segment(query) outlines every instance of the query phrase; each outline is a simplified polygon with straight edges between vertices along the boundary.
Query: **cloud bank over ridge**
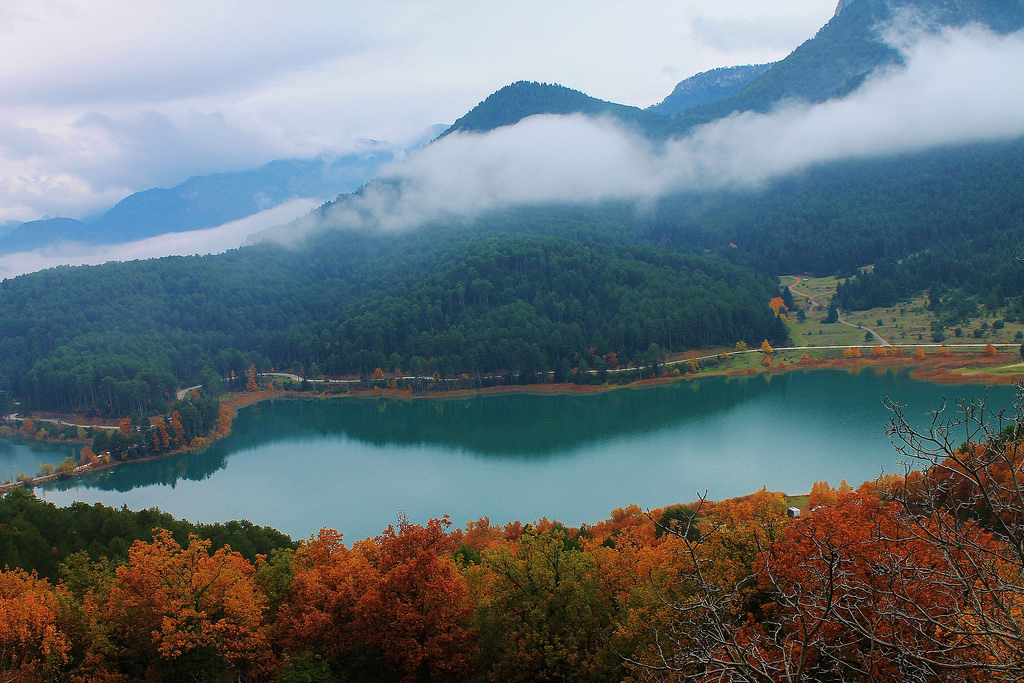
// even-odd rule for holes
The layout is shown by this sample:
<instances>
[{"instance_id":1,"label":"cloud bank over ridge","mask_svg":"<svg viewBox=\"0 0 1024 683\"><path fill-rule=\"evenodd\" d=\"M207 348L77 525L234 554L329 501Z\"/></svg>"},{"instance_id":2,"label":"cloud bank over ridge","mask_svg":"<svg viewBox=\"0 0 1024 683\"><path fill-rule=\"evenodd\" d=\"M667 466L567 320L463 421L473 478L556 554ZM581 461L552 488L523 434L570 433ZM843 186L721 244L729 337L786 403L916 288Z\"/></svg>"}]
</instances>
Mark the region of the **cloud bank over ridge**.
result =
<instances>
[{"instance_id":1,"label":"cloud bank over ridge","mask_svg":"<svg viewBox=\"0 0 1024 683\"><path fill-rule=\"evenodd\" d=\"M1024 33L997 35L976 27L918 35L901 45L906 64L873 75L852 95L816 105L787 103L769 114L742 113L699 127L685 137L655 144L623 129L612 121L575 116L536 116L484 134L453 133L419 152L382 182L373 183L361 194L329 206L323 220L311 216L273 234L280 236L321 227L341 227L400 230L443 218L468 219L487 211L516 205L620 199L644 201L675 190L753 187L814 164L836 160L884 156L951 144L1007 139L1024 135Z\"/></svg>"}]
</instances>

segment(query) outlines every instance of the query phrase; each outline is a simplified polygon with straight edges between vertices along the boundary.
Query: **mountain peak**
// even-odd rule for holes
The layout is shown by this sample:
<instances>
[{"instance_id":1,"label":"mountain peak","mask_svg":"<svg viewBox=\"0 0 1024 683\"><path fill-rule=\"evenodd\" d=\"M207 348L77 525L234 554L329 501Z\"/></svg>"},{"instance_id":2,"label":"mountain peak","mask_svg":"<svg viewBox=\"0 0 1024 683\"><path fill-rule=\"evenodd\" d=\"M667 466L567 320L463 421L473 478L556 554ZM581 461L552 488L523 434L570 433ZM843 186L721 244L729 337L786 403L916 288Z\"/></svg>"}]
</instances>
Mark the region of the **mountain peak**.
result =
<instances>
[{"instance_id":1,"label":"mountain peak","mask_svg":"<svg viewBox=\"0 0 1024 683\"><path fill-rule=\"evenodd\" d=\"M853 0L839 0L835 11L834 16L838 16L847 6L853 2Z\"/></svg>"},{"instance_id":2,"label":"mountain peak","mask_svg":"<svg viewBox=\"0 0 1024 683\"><path fill-rule=\"evenodd\" d=\"M554 84L525 81L518 81L502 88L488 97L454 123L442 136L455 132L486 132L500 127L513 125L523 119L535 115L560 115L581 114L589 116L610 116L621 121L634 124L648 132L667 128L667 120L663 117L652 114L638 108L597 99L577 90Z\"/></svg>"}]
</instances>

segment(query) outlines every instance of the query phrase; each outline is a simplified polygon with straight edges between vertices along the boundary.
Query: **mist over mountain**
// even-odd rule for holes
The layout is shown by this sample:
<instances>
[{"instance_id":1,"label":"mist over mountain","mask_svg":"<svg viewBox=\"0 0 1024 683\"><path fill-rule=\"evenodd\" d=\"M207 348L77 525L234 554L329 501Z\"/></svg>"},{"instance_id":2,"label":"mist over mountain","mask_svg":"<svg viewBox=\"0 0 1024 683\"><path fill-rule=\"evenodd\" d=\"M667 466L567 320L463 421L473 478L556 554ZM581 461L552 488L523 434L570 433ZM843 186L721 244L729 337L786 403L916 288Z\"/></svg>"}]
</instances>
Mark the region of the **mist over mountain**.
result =
<instances>
[{"instance_id":1,"label":"mist over mountain","mask_svg":"<svg viewBox=\"0 0 1024 683\"><path fill-rule=\"evenodd\" d=\"M767 112L781 104L794 101L816 103L851 93L860 87L871 74L887 67L904 64L908 41L918 40L921 34L937 35L950 30L974 26L983 28L997 35L1010 34L1024 27L1024 0L977 0L970 2L949 2L945 0L851 0L839 3L835 16L810 39L734 95L687 111L684 120L687 127L718 119L735 112Z\"/></svg>"},{"instance_id":2,"label":"mist over mountain","mask_svg":"<svg viewBox=\"0 0 1024 683\"><path fill-rule=\"evenodd\" d=\"M286 236L293 241L302 232L329 227L397 231L435 220L464 220L516 205L626 200L635 202L639 210L666 193L764 187L773 180L821 164L839 160L884 157L949 145L1012 139L1024 134L1024 91L1005 85L1018 79L1019 64L1024 63L1024 41L1020 33L997 33L974 25L932 31L914 22L888 30L889 42L879 45L899 55L899 63L871 73L852 92L817 103L786 100L770 111L736 113L696 126L687 113L673 120L640 110L617 108L560 87L518 83L487 99L465 118L479 123L458 127L358 193L341 197L293 224L255 237ZM524 116L527 112L552 109L547 103L562 100L599 113L539 114ZM645 125L651 119L686 128L668 136L665 128ZM855 1L835 19L859 16ZM781 62L752 83L748 90L782 66Z\"/></svg>"},{"instance_id":3,"label":"mist over mountain","mask_svg":"<svg viewBox=\"0 0 1024 683\"><path fill-rule=\"evenodd\" d=\"M387 164L407 152L379 144L379 149L335 158L273 160L257 169L192 177L171 189L154 188L130 195L105 212L92 219L53 218L27 222L13 227L5 234L0 235L0 254L23 252L67 242L87 244L109 244L131 242L159 235L214 227L268 210L292 200L303 198L316 198L322 200L353 191L374 177Z\"/></svg>"}]
</instances>

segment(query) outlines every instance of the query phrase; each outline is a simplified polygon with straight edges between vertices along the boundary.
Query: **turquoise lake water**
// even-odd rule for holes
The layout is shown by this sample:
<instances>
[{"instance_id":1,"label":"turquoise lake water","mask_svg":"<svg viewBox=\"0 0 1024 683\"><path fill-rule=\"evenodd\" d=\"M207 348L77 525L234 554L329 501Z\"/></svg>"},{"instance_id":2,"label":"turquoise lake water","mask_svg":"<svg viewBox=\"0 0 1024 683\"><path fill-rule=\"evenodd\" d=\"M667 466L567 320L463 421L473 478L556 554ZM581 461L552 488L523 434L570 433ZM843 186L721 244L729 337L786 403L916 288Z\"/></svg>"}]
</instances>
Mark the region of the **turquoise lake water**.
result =
<instances>
[{"instance_id":1,"label":"turquoise lake water","mask_svg":"<svg viewBox=\"0 0 1024 683\"><path fill-rule=\"evenodd\" d=\"M486 515L495 523L546 517L571 525L604 520L612 509L634 503L646 508L691 501L704 492L714 500L749 493L761 487L805 494L816 480L854 484L902 469L884 430L889 416L881 400L886 395L905 405L905 413L923 424L941 403L985 396L985 388L977 385L934 385L913 381L904 371L853 373L823 370L736 378L713 377L661 386L581 395L508 394L441 400L342 399L332 400L276 400L241 410L231 435L205 451L123 466L39 490L37 494L61 506L77 500L138 509L154 506L192 521L210 522L244 518L304 538L325 526L343 531L348 542L379 533L403 511L414 523L447 514L458 527ZM37 471L39 462L59 462L67 453L0 441L0 472ZM1005 405L1016 395L1012 386L989 389L989 405Z\"/></svg>"}]
</instances>

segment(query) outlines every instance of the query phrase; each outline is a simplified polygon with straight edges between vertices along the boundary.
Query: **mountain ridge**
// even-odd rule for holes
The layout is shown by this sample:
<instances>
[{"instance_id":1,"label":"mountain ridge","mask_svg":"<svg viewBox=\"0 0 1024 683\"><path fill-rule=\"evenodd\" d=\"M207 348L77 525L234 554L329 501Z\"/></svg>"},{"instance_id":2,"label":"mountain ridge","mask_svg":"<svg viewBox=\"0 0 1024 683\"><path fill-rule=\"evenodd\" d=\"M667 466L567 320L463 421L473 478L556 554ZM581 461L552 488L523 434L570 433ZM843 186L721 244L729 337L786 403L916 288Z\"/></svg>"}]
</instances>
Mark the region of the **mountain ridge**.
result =
<instances>
[{"instance_id":1,"label":"mountain ridge","mask_svg":"<svg viewBox=\"0 0 1024 683\"><path fill-rule=\"evenodd\" d=\"M65 241L93 244L109 244L133 241L168 233L190 231L213 227L257 213L296 198L315 198L328 199L355 190L370 180L387 164L406 151L382 146L362 153L337 157L321 156L314 159L290 159L274 160L254 169L194 176L171 188L152 188L131 194L106 211L91 219L83 220L61 217L29 221L13 227L0 236L0 254L28 251Z\"/></svg>"},{"instance_id":2,"label":"mountain ridge","mask_svg":"<svg viewBox=\"0 0 1024 683\"><path fill-rule=\"evenodd\" d=\"M560 85L528 81L517 81L494 92L453 123L439 138L455 133L482 133L501 127L513 125L525 118L536 115L560 115L581 114L589 116L609 116L627 125L636 127L646 132L663 135L670 125L660 117L639 108L598 99L577 90Z\"/></svg>"},{"instance_id":3,"label":"mountain ridge","mask_svg":"<svg viewBox=\"0 0 1024 683\"><path fill-rule=\"evenodd\" d=\"M773 64L763 64L726 67L720 67L694 75L678 83L670 94L658 104L648 107L646 111L668 116L676 116L692 108L720 100L733 95L766 72Z\"/></svg>"}]
</instances>

